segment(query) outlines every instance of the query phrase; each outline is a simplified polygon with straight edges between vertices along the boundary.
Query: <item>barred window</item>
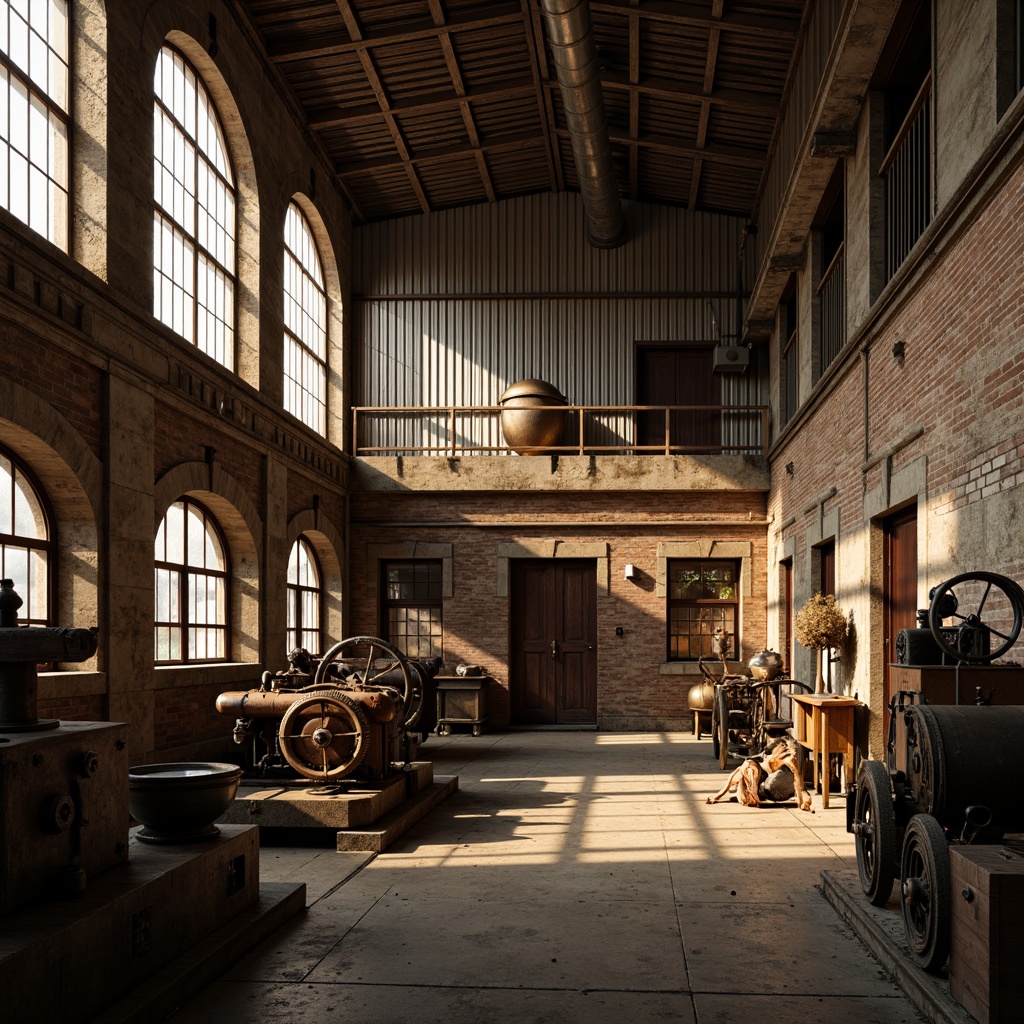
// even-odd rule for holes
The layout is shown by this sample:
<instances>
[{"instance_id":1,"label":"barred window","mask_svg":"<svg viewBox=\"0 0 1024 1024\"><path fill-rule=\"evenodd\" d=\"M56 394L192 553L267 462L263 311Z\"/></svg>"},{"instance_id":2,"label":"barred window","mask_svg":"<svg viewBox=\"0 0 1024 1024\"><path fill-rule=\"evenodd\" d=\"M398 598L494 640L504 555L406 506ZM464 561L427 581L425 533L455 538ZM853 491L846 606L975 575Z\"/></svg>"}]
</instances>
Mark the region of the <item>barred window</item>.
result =
<instances>
[{"instance_id":1,"label":"barred window","mask_svg":"<svg viewBox=\"0 0 1024 1024\"><path fill-rule=\"evenodd\" d=\"M51 242L67 252L68 236L69 36L67 0L0 0L0 88L5 92L0 104L0 205Z\"/></svg>"},{"instance_id":2,"label":"barred window","mask_svg":"<svg viewBox=\"0 0 1024 1024\"><path fill-rule=\"evenodd\" d=\"M718 656L712 647L715 635L728 634L730 651L735 652L740 648L736 635L739 609L739 569L736 561L718 560L671 560L668 565L668 660L694 660Z\"/></svg>"},{"instance_id":3,"label":"barred window","mask_svg":"<svg viewBox=\"0 0 1024 1024\"><path fill-rule=\"evenodd\" d=\"M210 96L190 63L177 51L164 46L158 58L155 76L154 131L154 316L228 369L234 369L236 192L223 132Z\"/></svg>"},{"instance_id":4,"label":"barred window","mask_svg":"<svg viewBox=\"0 0 1024 1024\"><path fill-rule=\"evenodd\" d=\"M286 587L287 591L287 653L296 648L304 648L315 656L322 653L320 619L321 599L321 573L313 547L301 536L292 547L288 563Z\"/></svg>"},{"instance_id":5,"label":"barred window","mask_svg":"<svg viewBox=\"0 0 1024 1024\"><path fill-rule=\"evenodd\" d=\"M27 470L12 453L0 446L0 578L11 579L23 603L18 612L18 620L21 625L44 626L50 623L50 571L52 560L52 518L42 490L35 483Z\"/></svg>"},{"instance_id":6,"label":"barred window","mask_svg":"<svg viewBox=\"0 0 1024 1024\"><path fill-rule=\"evenodd\" d=\"M442 611L443 607L443 567L441 561L389 561L382 564L382 630L387 640L410 658L443 657Z\"/></svg>"},{"instance_id":7,"label":"barred window","mask_svg":"<svg viewBox=\"0 0 1024 1024\"><path fill-rule=\"evenodd\" d=\"M322 436L326 431L326 294L320 258L307 219L294 202L289 205L285 222L284 285L284 408Z\"/></svg>"},{"instance_id":8,"label":"barred window","mask_svg":"<svg viewBox=\"0 0 1024 1024\"><path fill-rule=\"evenodd\" d=\"M216 522L207 510L193 499L182 498L169 507L159 527L155 544L155 587L156 591L155 656L157 662L204 662L226 660L228 629L228 578L227 549Z\"/></svg>"}]
</instances>

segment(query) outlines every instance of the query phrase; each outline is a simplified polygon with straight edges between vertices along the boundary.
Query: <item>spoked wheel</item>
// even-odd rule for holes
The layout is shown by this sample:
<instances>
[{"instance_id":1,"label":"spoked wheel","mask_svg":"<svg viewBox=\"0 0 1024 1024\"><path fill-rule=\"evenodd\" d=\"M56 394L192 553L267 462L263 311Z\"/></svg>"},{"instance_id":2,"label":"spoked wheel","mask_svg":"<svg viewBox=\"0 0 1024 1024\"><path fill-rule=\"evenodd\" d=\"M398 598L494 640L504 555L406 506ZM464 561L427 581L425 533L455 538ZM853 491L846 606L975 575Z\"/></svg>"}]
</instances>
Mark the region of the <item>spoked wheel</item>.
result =
<instances>
[{"instance_id":1,"label":"spoked wheel","mask_svg":"<svg viewBox=\"0 0 1024 1024\"><path fill-rule=\"evenodd\" d=\"M945 963L950 952L952 906L951 883L948 846L943 830L935 818L929 815L921 814L914 816L909 823L904 841L901 862L902 896L902 913L907 941L912 953L926 971L938 971Z\"/></svg>"},{"instance_id":2,"label":"spoked wheel","mask_svg":"<svg viewBox=\"0 0 1024 1024\"><path fill-rule=\"evenodd\" d=\"M346 777L356 770L366 757L369 741L369 726L367 717L359 703L337 688L311 692L291 705L282 717L278 735L280 749L287 762L301 775L309 779L325 782Z\"/></svg>"},{"instance_id":3,"label":"spoked wheel","mask_svg":"<svg viewBox=\"0 0 1024 1024\"><path fill-rule=\"evenodd\" d=\"M390 687L400 692L403 702L403 725L406 730L412 729L418 722L423 711L424 689L420 673L412 669L401 652L387 641L376 637L358 636L342 640L327 651L320 663L313 684L318 687L330 686L332 682L329 671L336 662L340 662L342 673L364 687Z\"/></svg>"},{"instance_id":4,"label":"spoked wheel","mask_svg":"<svg viewBox=\"0 0 1024 1024\"><path fill-rule=\"evenodd\" d=\"M718 689L716 685L712 701L710 733L712 742L713 759L718 760L720 755L720 749L719 712Z\"/></svg>"},{"instance_id":5,"label":"spoked wheel","mask_svg":"<svg viewBox=\"0 0 1024 1024\"><path fill-rule=\"evenodd\" d=\"M729 731L729 718L728 701L724 687L720 686L716 688L715 700L717 712L718 728L716 733L717 747L717 754L721 770L727 769L729 753L728 747Z\"/></svg>"},{"instance_id":6,"label":"spoked wheel","mask_svg":"<svg viewBox=\"0 0 1024 1024\"><path fill-rule=\"evenodd\" d=\"M862 888L870 903L876 906L884 906L891 895L895 877L899 852L897 842L895 814L891 781L885 764L876 760L864 760L861 765L856 790L851 831L854 835L859 877Z\"/></svg>"},{"instance_id":7,"label":"spoked wheel","mask_svg":"<svg viewBox=\"0 0 1024 1024\"><path fill-rule=\"evenodd\" d=\"M945 654L957 661L976 662L994 661L1010 650L1018 639L1024 619L1024 589L1011 579L996 573L980 571L955 576L934 588L928 616L929 626L936 643ZM989 631L989 651L974 649L965 632L974 627L981 627ZM948 631L943 633L943 622L952 619L957 631L951 640Z\"/></svg>"}]
</instances>

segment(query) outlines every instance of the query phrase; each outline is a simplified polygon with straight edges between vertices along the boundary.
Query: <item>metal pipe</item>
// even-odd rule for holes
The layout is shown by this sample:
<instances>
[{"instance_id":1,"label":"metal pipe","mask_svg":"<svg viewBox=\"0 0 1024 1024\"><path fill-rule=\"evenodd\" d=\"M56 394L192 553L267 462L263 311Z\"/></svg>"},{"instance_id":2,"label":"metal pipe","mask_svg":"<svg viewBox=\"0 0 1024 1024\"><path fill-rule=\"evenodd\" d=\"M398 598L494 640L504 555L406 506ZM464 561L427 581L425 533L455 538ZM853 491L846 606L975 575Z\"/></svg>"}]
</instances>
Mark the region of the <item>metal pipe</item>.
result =
<instances>
[{"instance_id":1,"label":"metal pipe","mask_svg":"<svg viewBox=\"0 0 1024 1024\"><path fill-rule=\"evenodd\" d=\"M588 0L541 0L571 141L576 169L588 224L589 242L598 248L616 248L625 241L625 221L612 161L611 148L600 80L600 71Z\"/></svg>"}]
</instances>

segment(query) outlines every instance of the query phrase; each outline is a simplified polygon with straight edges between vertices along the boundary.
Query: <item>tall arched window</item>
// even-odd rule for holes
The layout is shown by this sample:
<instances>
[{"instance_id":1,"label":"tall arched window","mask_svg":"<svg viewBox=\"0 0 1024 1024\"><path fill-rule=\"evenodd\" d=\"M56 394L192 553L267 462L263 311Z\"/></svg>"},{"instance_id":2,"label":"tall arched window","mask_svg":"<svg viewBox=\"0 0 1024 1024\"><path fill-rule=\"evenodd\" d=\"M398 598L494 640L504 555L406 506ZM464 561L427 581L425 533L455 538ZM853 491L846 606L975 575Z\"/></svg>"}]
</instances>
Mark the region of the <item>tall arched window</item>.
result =
<instances>
[{"instance_id":1,"label":"tall arched window","mask_svg":"<svg viewBox=\"0 0 1024 1024\"><path fill-rule=\"evenodd\" d=\"M50 619L49 596L50 591L49 580L52 551L51 517L42 492L12 454L0 446L0 578L13 580L15 589L24 602L18 613L19 624L46 626Z\"/></svg>"},{"instance_id":2,"label":"tall arched window","mask_svg":"<svg viewBox=\"0 0 1024 1024\"><path fill-rule=\"evenodd\" d=\"M154 316L227 368L234 369L236 191L224 135L210 96L192 66L178 51L165 46L158 57L155 78L154 135Z\"/></svg>"},{"instance_id":3,"label":"tall arched window","mask_svg":"<svg viewBox=\"0 0 1024 1024\"><path fill-rule=\"evenodd\" d=\"M169 507L159 527L155 544L155 587L156 591L155 656L157 662L182 662L226 660L228 633L228 571L226 547L215 520L202 505L190 498L182 498Z\"/></svg>"},{"instance_id":4,"label":"tall arched window","mask_svg":"<svg viewBox=\"0 0 1024 1024\"><path fill-rule=\"evenodd\" d=\"M284 408L322 436L326 431L326 294L320 258L307 219L294 202L289 205L285 222L284 285Z\"/></svg>"},{"instance_id":5,"label":"tall arched window","mask_svg":"<svg viewBox=\"0 0 1024 1024\"><path fill-rule=\"evenodd\" d=\"M68 40L68 0L8 0L0 10L0 87L4 94L0 101L0 204L12 214L65 251L68 243L68 134L69 112Z\"/></svg>"},{"instance_id":6,"label":"tall arched window","mask_svg":"<svg viewBox=\"0 0 1024 1024\"><path fill-rule=\"evenodd\" d=\"M287 651L301 647L316 655L321 654L320 607L321 575L317 558L311 546L305 539L300 537L293 546L289 558L287 574Z\"/></svg>"}]
</instances>

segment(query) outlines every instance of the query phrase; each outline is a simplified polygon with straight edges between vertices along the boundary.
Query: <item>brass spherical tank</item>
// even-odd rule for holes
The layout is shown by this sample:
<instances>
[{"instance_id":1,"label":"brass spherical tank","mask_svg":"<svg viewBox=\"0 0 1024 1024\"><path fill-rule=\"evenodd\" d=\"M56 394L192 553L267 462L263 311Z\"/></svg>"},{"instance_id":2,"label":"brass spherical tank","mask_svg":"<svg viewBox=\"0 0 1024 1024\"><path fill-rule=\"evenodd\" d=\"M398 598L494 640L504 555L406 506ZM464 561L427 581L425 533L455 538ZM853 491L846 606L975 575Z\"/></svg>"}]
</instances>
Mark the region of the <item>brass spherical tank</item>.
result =
<instances>
[{"instance_id":1,"label":"brass spherical tank","mask_svg":"<svg viewBox=\"0 0 1024 1024\"><path fill-rule=\"evenodd\" d=\"M715 689L714 685L708 681L692 686L688 692L688 706L691 711L702 711L711 712L713 708Z\"/></svg>"},{"instance_id":2,"label":"brass spherical tank","mask_svg":"<svg viewBox=\"0 0 1024 1024\"><path fill-rule=\"evenodd\" d=\"M748 664L752 677L758 681L769 681L775 679L783 671L784 665L782 655L772 649L765 649L756 654L749 660Z\"/></svg>"},{"instance_id":3,"label":"brass spherical tank","mask_svg":"<svg viewBox=\"0 0 1024 1024\"><path fill-rule=\"evenodd\" d=\"M565 424L565 410L567 399L553 385L538 379L527 379L513 384L504 392L499 400L501 407L501 427L505 442L512 450L521 455L545 454L549 448L560 444Z\"/></svg>"}]
</instances>

